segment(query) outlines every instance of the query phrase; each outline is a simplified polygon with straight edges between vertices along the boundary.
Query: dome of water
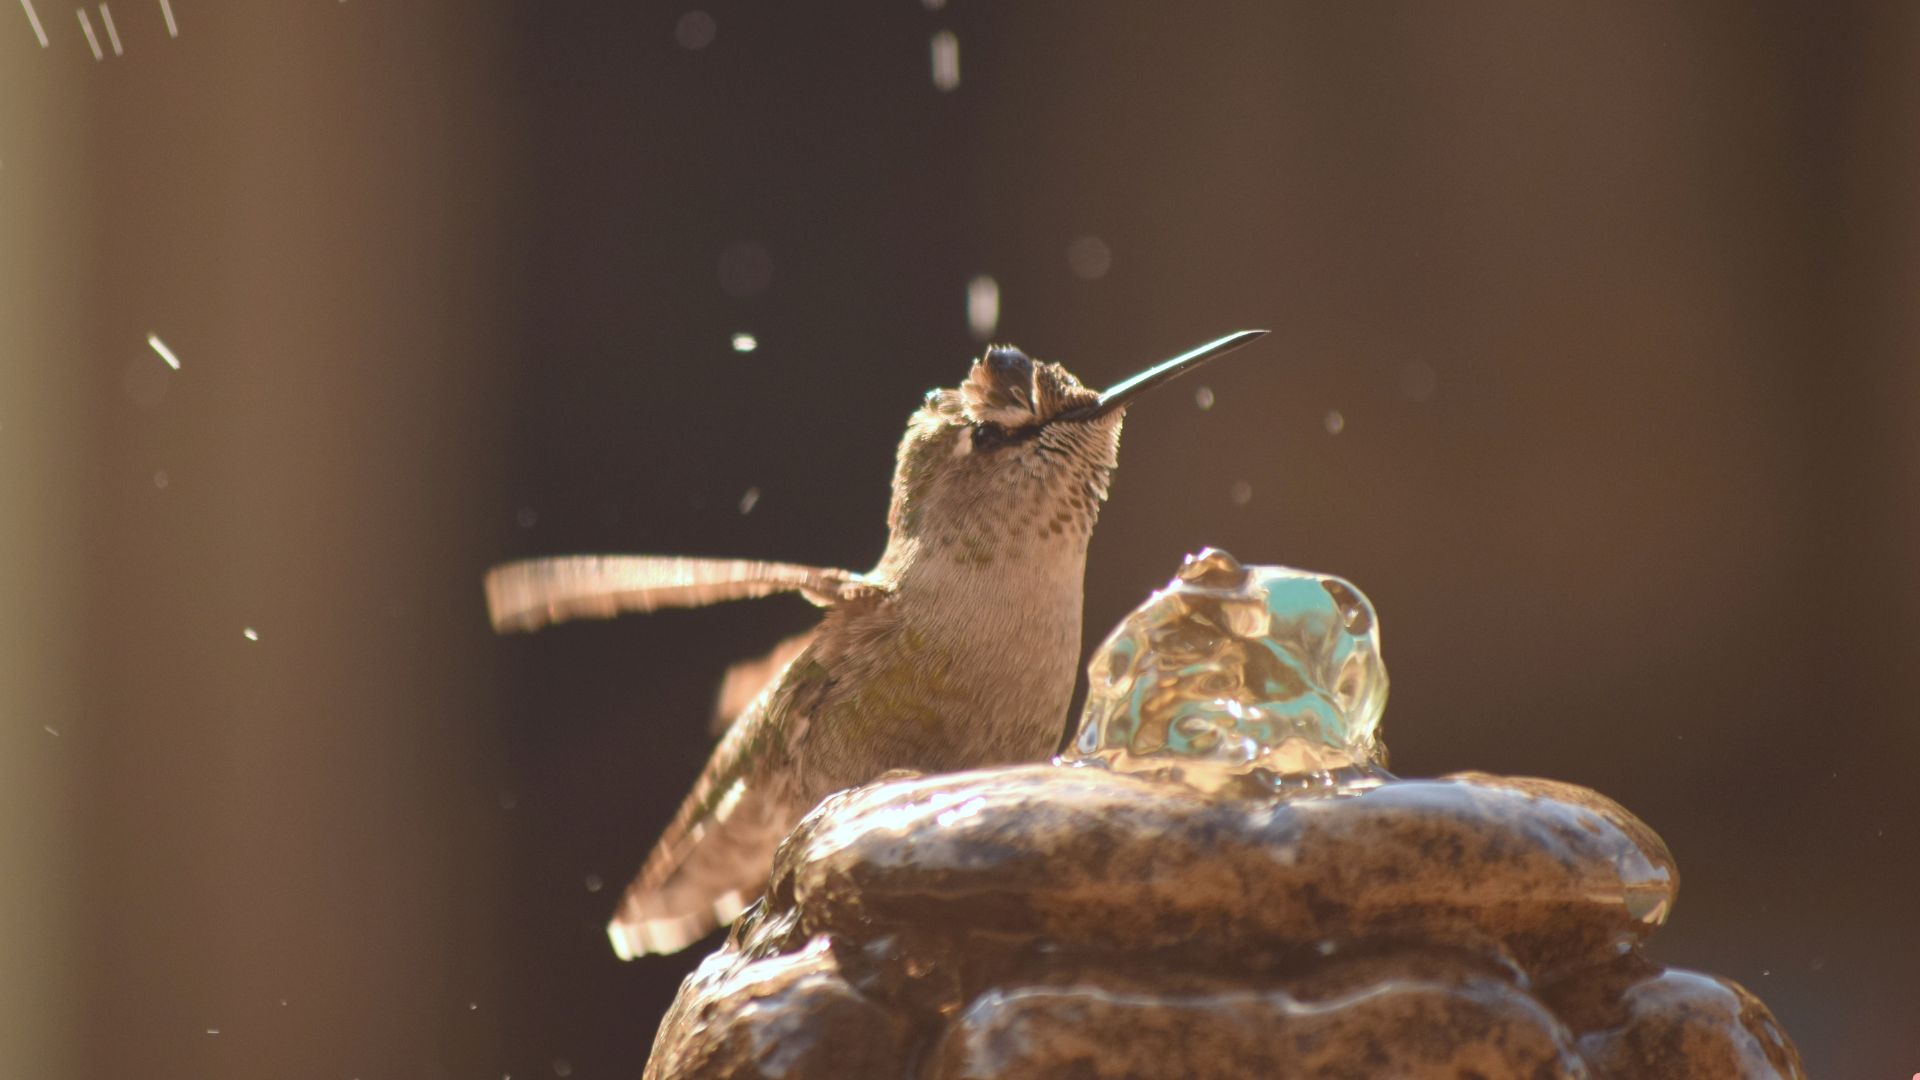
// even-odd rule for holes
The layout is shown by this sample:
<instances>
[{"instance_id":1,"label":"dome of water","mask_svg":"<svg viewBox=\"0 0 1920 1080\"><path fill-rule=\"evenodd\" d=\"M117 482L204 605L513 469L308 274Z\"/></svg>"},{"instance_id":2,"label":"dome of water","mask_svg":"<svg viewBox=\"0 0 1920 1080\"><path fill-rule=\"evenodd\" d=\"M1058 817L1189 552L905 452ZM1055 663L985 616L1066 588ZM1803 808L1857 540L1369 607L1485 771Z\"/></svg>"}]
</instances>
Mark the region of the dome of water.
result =
<instances>
[{"instance_id":1,"label":"dome of water","mask_svg":"<svg viewBox=\"0 0 1920 1080\"><path fill-rule=\"evenodd\" d=\"M1384 777L1385 749L1377 733L1389 686L1380 651L1379 622L1366 596L1342 578L1284 567L1243 565L1227 552L1209 548L1187 558L1177 576L1125 619L1098 649L1089 665L1090 688L1080 730L1061 761L1166 776L1209 790L1243 785L1271 791L1366 786Z\"/></svg>"}]
</instances>

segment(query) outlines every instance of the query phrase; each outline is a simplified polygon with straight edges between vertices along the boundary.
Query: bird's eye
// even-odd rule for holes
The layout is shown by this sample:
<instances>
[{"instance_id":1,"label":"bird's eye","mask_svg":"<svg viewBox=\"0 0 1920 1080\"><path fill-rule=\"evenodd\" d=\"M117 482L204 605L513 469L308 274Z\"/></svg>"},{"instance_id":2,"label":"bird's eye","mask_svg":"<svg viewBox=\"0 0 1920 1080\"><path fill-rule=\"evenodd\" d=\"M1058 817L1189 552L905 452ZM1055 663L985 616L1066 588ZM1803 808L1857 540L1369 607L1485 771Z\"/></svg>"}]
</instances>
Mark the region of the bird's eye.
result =
<instances>
[{"instance_id":1,"label":"bird's eye","mask_svg":"<svg viewBox=\"0 0 1920 1080\"><path fill-rule=\"evenodd\" d=\"M1007 430L999 424L990 422L978 422L972 426L972 442L975 452L987 451L1005 443L1008 435Z\"/></svg>"}]
</instances>

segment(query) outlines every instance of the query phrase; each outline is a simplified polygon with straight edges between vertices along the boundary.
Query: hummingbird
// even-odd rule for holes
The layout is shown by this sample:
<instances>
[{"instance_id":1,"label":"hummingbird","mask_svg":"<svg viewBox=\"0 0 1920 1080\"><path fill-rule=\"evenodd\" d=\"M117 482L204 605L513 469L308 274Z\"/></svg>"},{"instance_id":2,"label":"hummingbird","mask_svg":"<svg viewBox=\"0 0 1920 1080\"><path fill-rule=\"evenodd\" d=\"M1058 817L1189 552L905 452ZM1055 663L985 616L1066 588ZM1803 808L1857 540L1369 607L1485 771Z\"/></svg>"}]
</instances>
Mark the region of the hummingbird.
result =
<instances>
[{"instance_id":1,"label":"hummingbird","mask_svg":"<svg viewBox=\"0 0 1920 1080\"><path fill-rule=\"evenodd\" d=\"M773 562L644 555L592 555L537 558L498 565L486 574L485 591L496 631L527 631L563 621L796 592L825 610L818 626L727 674L715 719L727 725L705 769L630 885L607 929L619 958L677 952L733 919L762 893L778 842L824 797L896 770L936 773L1041 760L1058 747L1079 664L1084 572L1089 538L1115 468L1124 410L1140 395L1266 333L1250 329L1230 334L1147 369L1101 392L1089 389L1059 363L1034 361L1016 347L989 346L957 388L932 390L909 420L897 453L884 554L869 573Z\"/></svg>"}]
</instances>

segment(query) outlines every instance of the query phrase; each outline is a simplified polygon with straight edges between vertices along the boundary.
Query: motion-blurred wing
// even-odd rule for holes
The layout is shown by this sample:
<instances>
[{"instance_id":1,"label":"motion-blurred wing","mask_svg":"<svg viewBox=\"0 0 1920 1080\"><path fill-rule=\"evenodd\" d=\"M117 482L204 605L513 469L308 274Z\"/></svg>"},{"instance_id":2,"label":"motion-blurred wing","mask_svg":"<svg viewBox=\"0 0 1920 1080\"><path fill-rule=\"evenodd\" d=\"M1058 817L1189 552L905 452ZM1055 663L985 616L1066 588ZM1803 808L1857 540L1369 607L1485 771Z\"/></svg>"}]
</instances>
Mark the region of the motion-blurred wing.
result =
<instances>
[{"instance_id":1,"label":"motion-blurred wing","mask_svg":"<svg viewBox=\"0 0 1920 1080\"><path fill-rule=\"evenodd\" d=\"M799 591L816 604L827 605L869 588L860 576L844 570L746 560L729 560L637 555L569 556L525 560L496 566L486 574L485 587L491 619L496 631L532 631L549 624L580 618L606 618L629 612L646 612L667 607L695 607L724 601L764 597L778 592Z\"/></svg>"},{"instance_id":2,"label":"motion-blurred wing","mask_svg":"<svg viewBox=\"0 0 1920 1080\"><path fill-rule=\"evenodd\" d=\"M810 630L781 641L766 656L734 663L726 672L718 692L711 727L716 736L722 735L735 720L753 701L813 640L817 631Z\"/></svg>"}]
</instances>

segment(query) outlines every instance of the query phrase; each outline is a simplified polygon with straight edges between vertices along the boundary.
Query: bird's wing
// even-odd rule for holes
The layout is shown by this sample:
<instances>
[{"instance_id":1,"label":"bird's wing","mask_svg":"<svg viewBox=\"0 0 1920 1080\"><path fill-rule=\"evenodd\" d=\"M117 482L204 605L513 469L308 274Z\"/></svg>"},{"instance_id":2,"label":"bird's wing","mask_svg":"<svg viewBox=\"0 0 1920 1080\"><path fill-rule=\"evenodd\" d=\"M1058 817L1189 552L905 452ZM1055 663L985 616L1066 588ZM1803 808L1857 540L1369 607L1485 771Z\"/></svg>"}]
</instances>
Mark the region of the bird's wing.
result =
<instances>
[{"instance_id":1,"label":"bird's wing","mask_svg":"<svg viewBox=\"0 0 1920 1080\"><path fill-rule=\"evenodd\" d=\"M771 694L755 698L722 738L698 780L628 888L607 929L615 951L624 960L643 954L676 952L732 919L764 890L777 846L810 806L795 804L773 779L792 769L790 754L794 724L803 724L832 678L807 649L801 651Z\"/></svg>"},{"instance_id":2,"label":"bird's wing","mask_svg":"<svg viewBox=\"0 0 1920 1080\"><path fill-rule=\"evenodd\" d=\"M711 729L716 737L722 735L748 707L814 639L818 630L810 630L782 640L765 656L738 662L729 667L724 676L717 695Z\"/></svg>"},{"instance_id":3,"label":"bird's wing","mask_svg":"<svg viewBox=\"0 0 1920 1080\"><path fill-rule=\"evenodd\" d=\"M641 555L553 556L494 566L486 575L485 588L492 624L497 631L528 631L576 618L606 618L629 612L645 612L667 607L695 607L725 601L760 597L796 590L823 607L875 589L862 576L845 570L748 560L730 560Z\"/></svg>"}]
</instances>

